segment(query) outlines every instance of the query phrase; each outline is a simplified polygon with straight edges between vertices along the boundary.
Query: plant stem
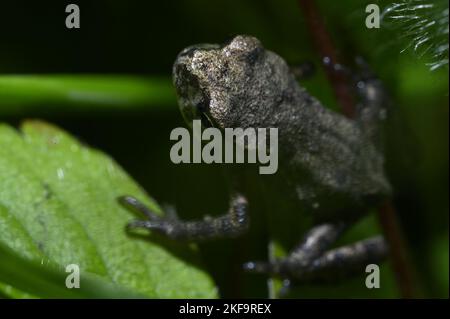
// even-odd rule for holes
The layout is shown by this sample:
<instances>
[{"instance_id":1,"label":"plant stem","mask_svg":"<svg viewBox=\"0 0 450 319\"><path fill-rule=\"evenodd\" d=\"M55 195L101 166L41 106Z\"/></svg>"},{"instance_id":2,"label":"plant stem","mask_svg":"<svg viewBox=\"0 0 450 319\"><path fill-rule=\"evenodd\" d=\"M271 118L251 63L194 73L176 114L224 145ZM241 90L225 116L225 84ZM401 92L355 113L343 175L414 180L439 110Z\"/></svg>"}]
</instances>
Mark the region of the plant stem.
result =
<instances>
[{"instance_id":1,"label":"plant stem","mask_svg":"<svg viewBox=\"0 0 450 319\"><path fill-rule=\"evenodd\" d=\"M411 263L409 263L409 255L402 232L397 219L397 215L393 206L390 200L386 200L378 209L378 217L385 237L390 246L390 257L395 274L398 287L403 298L414 298L416 294L413 282L413 273ZM315 48L324 62L327 57L332 65L339 64L339 57L328 32L314 0L297 0L304 15L309 31L312 36ZM346 77L341 73L337 72L330 67L326 67L325 71L333 89L338 102L341 106L343 113L350 118L354 117L355 113L355 103L351 92L350 91L351 85Z\"/></svg>"},{"instance_id":2,"label":"plant stem","mask_svg":"<svg viewBox=\"0 0 450 319\"><path fill-rule=\"evenodd\" d=\"M87 112L106 110L124 110L162 108L171 107L176 104L176 98L170 78L166 77L161 78L155 77L142 77L122 75L106 75L84 74L75 75L53 74L35 75L19 74L0 75L0 111L1 115L36 112L41 113L48 111L65 113L70 112Z\"/></svg>"},{"instance_id":3,"label":"plant stem","mask_svg":"<svg viewBox=\"0 0 450 319\"><path fill-rule=\"evenodd\" d=\"M340 64L338 54L326 29L325 24L314 2L309 0L299 0L299 3L305 17L308 28L312 36L312 40L323 62L329 58L328 67L325 68L326 75L331 84L338 102L341 106L344 114L349 117L353 117L355 112L353 95L350 90L350 85L348 85L348 80L343 73L335 70L330 66Z\"/></svg>"},{"instance_id":4,"label":"plant stem","mask_svg":"<svg viewBox=\"0 0 450 319\"><path fill-rule=\"evenodd\" d=\"M384 234L389 246L392 264L400 292L403 298L413 298L417 297L414 285L413 272L410 266L408 253L402 231L398 221L397 215L391 201L387 200L378 208L378 218L382 227Z\"/></svg>"}]
</instances>

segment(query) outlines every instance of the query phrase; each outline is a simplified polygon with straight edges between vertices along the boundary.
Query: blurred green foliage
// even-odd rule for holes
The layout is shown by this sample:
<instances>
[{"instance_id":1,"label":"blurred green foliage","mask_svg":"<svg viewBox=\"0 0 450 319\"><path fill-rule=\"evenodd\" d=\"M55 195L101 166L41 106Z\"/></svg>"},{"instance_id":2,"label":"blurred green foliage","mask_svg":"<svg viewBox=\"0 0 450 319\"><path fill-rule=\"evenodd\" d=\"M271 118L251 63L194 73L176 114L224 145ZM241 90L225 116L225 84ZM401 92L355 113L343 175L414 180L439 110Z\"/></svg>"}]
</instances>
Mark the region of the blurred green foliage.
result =
<instances>
[{"instance_id":1,"label":"blurred green foliage","mask_svg":"<svg viewBox=\"0 0 450 319\"><path fill-rule=\"evenodd\" d=\"M307 60L320 64L296 0L242 0L238 1L178 0L154 2L138 1L104 1L80 2L82 13L81 30L66 30L63 25L64 2L59 5L38 3L10 3L0 14L0 29L5 30L0 37L0 116L3 122L17 124L25 117L41 117L58 124L89 144L113 156L158 202L174 204L182 218L201 218L205 214L219 214L225 211L230 186L226 171L218 165L173 165L169 159L169 133L175 127L184 125L167 80L158 81L152 79L169 78L174 58L183 47L201 42L223 42L236 34L250 34L259 38L265 46L281 55L291 64ZM387 171L395 191L393 199L406 235L424 297L448 297L448 67L431 72L426 64L427 55L420 57L410 50L400 53L410 43L399 35L400 28L367 29L364 24L366 3L356 0L338 1L317 1L336 46L350 66L355 55L362 55L384 82L393 100L386 127L385 140ZM202 244L200 248L203 259L224 297L266 297L266 277L245 275L240 268L242 262L254 259L267 259L267 245L269 241L269 224L261 218L266 210L285 212L290 208L252 184L251 205L252 229L249 235L241 239ZM335 287L305 287L296 292L298 297L397 297L389 267L385 265L382 270L386 275L379 292L367 292L362 277ZM130 103L120 104L109 95L99 103L79 103L60 95L74 87L89 91L97 86L102 93L110 80L114 83L112 91L130 94ZM338 109L322 70L318 69L318 73L313 79L300 83L327 106ZM371 216L354 229L342 242L364 237L377 231L377 221ZM289 228L281 214L273 222L295 242L299 230ZM58 78L61 74L67 74L55 94L43 89L41 85ZM35 74L41 77L28 87L26 74ZM392 1L375 1L383 9ZM102 74L103 79L79 74ZM8 74L19 80L16 87ZM129 81L122 76L138 76Z\"/></svg>"}]
</instances>

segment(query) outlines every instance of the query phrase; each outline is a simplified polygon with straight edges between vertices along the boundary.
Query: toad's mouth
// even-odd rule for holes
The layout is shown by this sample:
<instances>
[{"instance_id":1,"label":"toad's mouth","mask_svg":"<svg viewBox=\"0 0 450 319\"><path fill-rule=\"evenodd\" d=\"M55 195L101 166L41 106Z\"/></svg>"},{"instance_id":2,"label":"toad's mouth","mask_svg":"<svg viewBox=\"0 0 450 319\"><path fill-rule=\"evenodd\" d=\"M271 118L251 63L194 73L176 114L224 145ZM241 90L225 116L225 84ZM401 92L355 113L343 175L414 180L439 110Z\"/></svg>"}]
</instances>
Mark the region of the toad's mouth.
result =
<instances>
[{"instance_id":1,"label":"toad's mouth","mask_svg":"<svg viewBox=\"0 0 450 319\"><path fill-rule=\"evenodd\" d=\"M210 98L207 90L201 88L198 78L192 73L184 63L180 63L174 66L174 80L179 100L179 104L180 110L184 118L188 125L192 126L192 122L195 120L201 120L202 126L207 127L216 127L215 122L209 112L210 108L209 106L210 102Z\"/></svg>"},{"instance_id":2,"label":"toad's mouth","mask_svg":"<svg viewBox=\"0 0 450 319\"><path fill-rule=\"evenodd\" d=\"M211 118L208 113L204 112L201 112L200 115L200 119L203 127L204 126L206 128L212 127L216 127L215 123L214 122Z\"/></svg>"}]
</instances>

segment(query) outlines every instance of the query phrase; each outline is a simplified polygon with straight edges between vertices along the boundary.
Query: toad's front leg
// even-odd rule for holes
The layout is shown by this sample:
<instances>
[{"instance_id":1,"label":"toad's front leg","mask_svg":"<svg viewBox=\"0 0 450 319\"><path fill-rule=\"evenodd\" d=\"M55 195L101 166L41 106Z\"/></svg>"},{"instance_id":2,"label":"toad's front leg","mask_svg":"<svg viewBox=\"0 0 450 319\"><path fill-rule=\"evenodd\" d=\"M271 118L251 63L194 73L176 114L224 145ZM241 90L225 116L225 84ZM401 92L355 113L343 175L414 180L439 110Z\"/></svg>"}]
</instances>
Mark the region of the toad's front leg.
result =
<instances>
[{"instance_id":1,"label":"toad's front leg","mask_svg":"<svg viewBox=\"0 0 450 319\"><path fill-rule=\"evenodd\" d=\"M231 237L236 237L246 232L249 225L249 221L247 209L247 199L243 196L238 194L231 197L230 206L228 213L215 218L207 217L203 220L193 221L183 221L173 216L163 217L157 215L135 198L130 196L119 197L119 202L123 205L143 214L148 218L145 220L136 220L129 223L127 228L145 228L162 234L173 239L189 241L199 241L218 238Z\"/></svg>"}]
</instances>

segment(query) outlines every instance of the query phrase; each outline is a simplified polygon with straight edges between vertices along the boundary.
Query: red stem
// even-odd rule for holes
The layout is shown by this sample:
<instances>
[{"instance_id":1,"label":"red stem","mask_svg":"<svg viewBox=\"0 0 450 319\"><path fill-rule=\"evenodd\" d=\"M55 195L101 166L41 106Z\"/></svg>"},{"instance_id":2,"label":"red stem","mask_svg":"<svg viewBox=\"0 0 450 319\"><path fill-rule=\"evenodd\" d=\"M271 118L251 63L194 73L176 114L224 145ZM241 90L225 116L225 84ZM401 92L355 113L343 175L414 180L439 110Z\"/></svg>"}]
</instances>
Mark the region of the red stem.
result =
<instances>
[{"instance_id":1,"label":"red stem","mask_svg":"<svg viewBox=\"0 0 450 319\"><path fill-rule=\"evenodd\" d=\"M395 210L392 204L388 199L378 208L378 217L386 239L389 244L389 248L390 256L396 279L402 298L416 298L416 293L414 285L414 276L409 261L408 251L401 228L399 224Z\"/></svg>"},{"instance_id":2,"label":"red stem","mask_svg":"<svg viewBox=\"0 0 450 319\"><path fill-rule=\"evenodd\" d=\"M326 74L328 79L331 84L338 102L341 105L343 113L350 118L354 116L355 112L353 95L348 84L348 80L344 74L333 69L333 65L341 64L336 50L327 31L323 20L319 13L314 1L304 0L299 0L299 3L304 15L316 49L321 57L323 62L327 59L329 59L328 65L325 69Z\"/></svg>"}]
</instances>

